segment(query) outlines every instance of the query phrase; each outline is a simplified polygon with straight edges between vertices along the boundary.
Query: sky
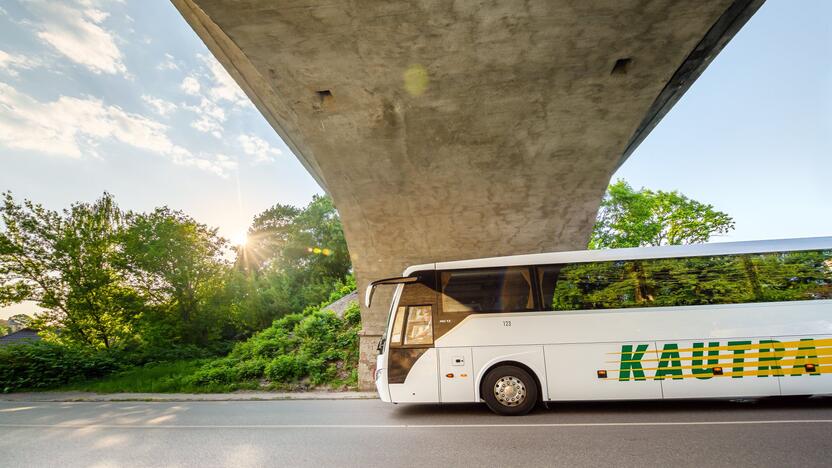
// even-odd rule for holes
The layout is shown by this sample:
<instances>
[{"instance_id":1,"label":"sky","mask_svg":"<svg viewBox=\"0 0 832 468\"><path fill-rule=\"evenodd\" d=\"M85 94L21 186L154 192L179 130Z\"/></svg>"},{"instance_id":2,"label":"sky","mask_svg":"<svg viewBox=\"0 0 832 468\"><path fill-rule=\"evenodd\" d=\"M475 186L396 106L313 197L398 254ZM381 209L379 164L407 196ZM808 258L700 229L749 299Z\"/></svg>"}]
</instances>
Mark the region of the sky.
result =
<instances>
[{"instance_id":1,"label":"sky","mask_svg":"<svg viewBox=\"0 0 832 468\"><path fill-rule=\"evenodd\" d=\"M168 0L95 0L33 1L0 0L0 189L59 210L78 200L92 201L106 191L112 193L122 208L144 212L163 205L182 210L233 240L240 239L254 215L279 202L302 206L322 191ZM832 2L821 0L769 0L728 45L613 177L626 179L632 186L663 190L677 190L694 199L711 204L734 217L737 229L715 241L832 235L829 195L832 184L832 21ZM0 317L33 310L26 305L0 310Z\"/></svg>"}]
</instances>

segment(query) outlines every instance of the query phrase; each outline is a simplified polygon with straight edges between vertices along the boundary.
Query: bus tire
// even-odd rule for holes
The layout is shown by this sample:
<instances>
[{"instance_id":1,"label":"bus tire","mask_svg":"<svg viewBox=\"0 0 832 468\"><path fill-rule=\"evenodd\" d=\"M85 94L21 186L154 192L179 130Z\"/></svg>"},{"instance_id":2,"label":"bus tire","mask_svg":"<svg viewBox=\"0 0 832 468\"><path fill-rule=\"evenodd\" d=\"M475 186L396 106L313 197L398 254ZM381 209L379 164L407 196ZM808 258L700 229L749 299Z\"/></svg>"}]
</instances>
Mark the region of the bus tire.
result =
<instances>
[{"instance_id":1,"label":"bus tire","mask_svg":"<svg viewBox=\"0 0 832 468\"><path fill-rule=\"evenodd\" d=\"M490 409L497 414L511 416L524 415L533 409L538 401L538 389L535 379L524 369L510 365L501 365L489 371L484 378L482 388L483 398Z\"/></svg>"}]
</instances>

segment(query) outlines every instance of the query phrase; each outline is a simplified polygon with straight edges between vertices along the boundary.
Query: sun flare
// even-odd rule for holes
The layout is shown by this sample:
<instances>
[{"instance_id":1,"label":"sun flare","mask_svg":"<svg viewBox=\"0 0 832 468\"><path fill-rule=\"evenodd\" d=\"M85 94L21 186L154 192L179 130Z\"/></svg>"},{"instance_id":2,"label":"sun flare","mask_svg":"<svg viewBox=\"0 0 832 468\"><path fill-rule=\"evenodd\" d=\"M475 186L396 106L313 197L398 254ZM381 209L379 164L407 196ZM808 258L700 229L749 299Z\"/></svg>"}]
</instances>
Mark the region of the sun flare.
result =
<instances>
[{"instance_id":1,"label":"sun flare","mask_svg":"<svg viewBox=\"0 0 832 468\"><path fill-rule=\"evenodd\" d=\"M243 231L232 236L231 240L232 244L236 246L243 247L247 244L248 236L247 232Z\"/></svg>"}]
</instances>

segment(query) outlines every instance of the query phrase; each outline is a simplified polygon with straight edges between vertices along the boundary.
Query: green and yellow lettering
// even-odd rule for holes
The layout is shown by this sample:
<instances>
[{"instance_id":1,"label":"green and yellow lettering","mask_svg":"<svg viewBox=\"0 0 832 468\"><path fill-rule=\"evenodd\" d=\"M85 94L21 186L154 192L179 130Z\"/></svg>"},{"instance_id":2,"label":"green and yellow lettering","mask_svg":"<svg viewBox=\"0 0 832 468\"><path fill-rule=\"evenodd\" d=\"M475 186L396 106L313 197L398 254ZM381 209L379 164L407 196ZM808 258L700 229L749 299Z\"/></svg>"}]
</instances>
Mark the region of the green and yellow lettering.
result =
<instances>
[{"instance_id":1,"label":"green and yellow lettering","mask_svg":"<svg viewBox=\"0 0 832 468\"><path fill-rule=\"evenodd\" d=\"M620 366L619 373L619 380L624 381L631 380L630 375L631 371L634 380L645 380L644 372L641 364L641 360L649 345L647 344L638 344L634 353L632 345L622 345Z\"/></svg>"},{"instance_id":2,"label":"green and yellow lettering","mask_svg":"<svg viewBox=\"0 0 832 468\"><path fill-rule=\"evenodd\" d=\"M768 377L769 375L773 375L777 377L781 377L784 375L779 364L779 360L782 358L782 354L785 350L785 348L780 348L773 345L775 343L781 343L777 340L760 340L760 351L761 355L757 362L761 363L758 367L758 377ZM764 344L769 344L772 346L763 347ZM762 363L770 363L774 361L774 364L764 364Z\"/></svg>"},{"instance_id":3,"label":"green and yellow lettering","mask_svg":"<svg viewBox=\"0 0 832 468\"><path fill-rule=\"evenodd\" d=\"M805 364L815 364L815 368L816 372L811 373L810 375L820 375L818 358L813 338L805 338L800 340L802 342L806 342L806 344L798 347L798 351L806 351L806 352L795 357L795 363L790 374L792 376L799 376L805 374Z\"/></svg>"},{"instance_id":4,"label":"green and yellow lettering","mask_svg":"<svg viewBox=\"0 0 832 468\"><path fill-rule=\"evenodd\" d=\"M694 350L692 354L693 358L692 363L692 372L696 377L698 379L708 379L713 377L712 372L712 367L718 364L718 359L707 359L707 367L701 367L703 363L703 354L704 342L693 343ZM720 351L716 349L709 349L706 356L718 356ZM707 348L715 348L719 346L719 342L709 342Z\"/></svg>"},{"instance_id":5,"label":"green and yellow lettering","mask_svg":"<svg viewBox=\"0 0 832 468\"><path fill-rule=\"evenodd\" d=\"M734 357L733 359L733 363L744 363L744 359L745 349L734 349L733 352ZM740 346L749 345L753 342L749 341L732 341L728 342L728 346ZM731 369L733 373L742 373L744 369L742 366L735 366ZM742 375L733 375L732 378L742 378Z\"/></svg>"},{"instance_id":6,"label":"green and yellow lettering","mask_svg":"<svg viewBox=\"0 0 832 468\"><path fill-rule=\"evenodd\" d=\"M663 380L667 376L673 376L672 379L683 379L681 365L680 355L678 351L678 345L674 343L669 343L664 345L656 373L654 377L655 380Z\"/></svg>"}]
</instances>

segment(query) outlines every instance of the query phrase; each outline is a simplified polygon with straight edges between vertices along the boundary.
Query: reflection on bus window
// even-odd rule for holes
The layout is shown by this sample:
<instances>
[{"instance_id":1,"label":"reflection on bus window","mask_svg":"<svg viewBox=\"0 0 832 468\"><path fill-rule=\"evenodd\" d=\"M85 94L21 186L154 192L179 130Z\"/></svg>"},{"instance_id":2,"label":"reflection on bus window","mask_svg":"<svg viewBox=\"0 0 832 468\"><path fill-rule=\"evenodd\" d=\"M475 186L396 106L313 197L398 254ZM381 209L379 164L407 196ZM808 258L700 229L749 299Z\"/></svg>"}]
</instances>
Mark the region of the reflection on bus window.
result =
<instances>
[{"instance_id":1,"label":"reflection on bus window","mask_svg":"<svg viewBox=\"0 0 832 468\"><path fill-rule=\"evenodd\" d=\"M425 345L433 343L432 319L431 306L410 306L408 309L407 325L405 335L405 345Z\"/></svg>"},{"instance_id":2,"label":"reflection on bus window","mask_svg":"<svg viewBox=\"0 0 832 468\"><path fill-rule=\"evenodd\" d=\"M527 267L491 268L490 269L445 271L441 273L442 313L512 312L519 311L533 311L535 306L530 271Z\"/></svg>"},{"instance_id":3,"label":"reflection on bus window","mask_svg":"<svg viewBox=\"0 0 832 468\"><path fill-rule=\"evenodd\" d=\"M583 310L640 307L650 307L832 299L832 250L733 255L581 263L539 267L544 308L551 310Z\"/></svg>"},{"instance_id":4,"label":"reflection on bus window","mask_svg":"<svg viewBox=\"0 0 832 468\"><path fill-rule=\"evenodd\" d=\"M402 332L402 327L406 310L406 307L398 307L393 326L393 329L391 335L391 344L401 344Z\"/></svg>"}]
</instances>

